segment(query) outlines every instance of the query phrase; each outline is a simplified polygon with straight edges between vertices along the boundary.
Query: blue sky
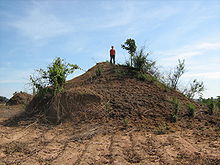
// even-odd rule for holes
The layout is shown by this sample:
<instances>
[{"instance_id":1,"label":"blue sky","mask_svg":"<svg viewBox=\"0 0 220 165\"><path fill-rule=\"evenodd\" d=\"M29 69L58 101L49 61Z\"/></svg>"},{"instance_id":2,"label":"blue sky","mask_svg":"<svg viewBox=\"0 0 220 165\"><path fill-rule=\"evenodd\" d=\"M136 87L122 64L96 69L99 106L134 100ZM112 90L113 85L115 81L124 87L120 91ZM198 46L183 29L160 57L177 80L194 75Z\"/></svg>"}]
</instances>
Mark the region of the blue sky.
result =
<instances>
[{"instance_id":1,"label":"blue sky","mask_svg":"<svg viewBox=\"0 0 220 165\"><path fill-rule=\"evenodd\" d=\"M150 58L156 60L161 71L165 73L172 69L177 64L178 59L185 59L187 71L181 81L181 85L185 86L195 78L204 82L206 90L203 97L220 96L220 1L216 0L187 0L183 1L167 0L130 0L61 0L34 0L30 1L26 0L0 0L0 96L11 97L15 91L28 91L29 75L34 73L34 69L45 68L56 57L61 57L70 63L77 64L86 71L97 62L109 60L109 50L111 45L115 46L117 53L116 59L118 63L124 63L129 57L126 51L119 46L128 38L134 38L139 48L146 45L147 50L152 52ZM68 78L70 79L77 75L81 74L81 72L77 72Z\"/></svg>"}]
</instances>

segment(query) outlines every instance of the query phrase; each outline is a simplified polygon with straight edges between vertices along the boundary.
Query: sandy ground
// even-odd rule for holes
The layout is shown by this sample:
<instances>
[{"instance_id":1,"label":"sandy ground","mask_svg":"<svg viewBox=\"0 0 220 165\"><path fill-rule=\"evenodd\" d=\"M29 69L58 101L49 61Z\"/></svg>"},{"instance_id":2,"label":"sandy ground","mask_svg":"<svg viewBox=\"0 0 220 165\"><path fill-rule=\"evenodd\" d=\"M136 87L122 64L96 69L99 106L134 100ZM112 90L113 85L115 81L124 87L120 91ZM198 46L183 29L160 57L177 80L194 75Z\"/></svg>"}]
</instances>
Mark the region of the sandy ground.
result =
<instances>
[{"instance_id":1,"label":"sandy ground","mask_svg":"<svg viewBox=\"0 0 220 165\"><path fill-rule=\"evenodd\" d=\"M156 134L152 131L146 131L133 128L120 130L112 128L112 129L107 128L103 125L91 123L85 123L79 126L73 125L70 123L61 124L57 126L51 126L39 124L36 122L27 125L11 126L5 126L0 123L0 165L12 164L33 165L51 164L54 165L100 165L104 164L121 165L129 165L133 164L138 165L143 165L176 164L220 164L220 131L219 136L211 137L206 134L199 133L189 129L182 130L160 135ZM22 111L22 107L8 107L0 106L0 120L2 121Z\"/></svg>"}]
</instances>

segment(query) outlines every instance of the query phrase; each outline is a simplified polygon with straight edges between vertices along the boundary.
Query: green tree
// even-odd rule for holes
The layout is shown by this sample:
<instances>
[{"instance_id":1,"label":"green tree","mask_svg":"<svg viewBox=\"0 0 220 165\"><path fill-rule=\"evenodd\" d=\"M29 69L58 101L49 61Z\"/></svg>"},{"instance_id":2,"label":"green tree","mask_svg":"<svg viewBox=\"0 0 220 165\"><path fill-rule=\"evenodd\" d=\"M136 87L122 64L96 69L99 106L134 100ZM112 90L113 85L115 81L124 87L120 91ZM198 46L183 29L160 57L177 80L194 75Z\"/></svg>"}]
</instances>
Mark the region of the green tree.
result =
<instances>
[{"instance_id":1,"label":"green tree","mask_svg":"<svg viewBox=\"0 0 220 165\"><path fill-rule=\"evenodd\" d=\"M130 66L133 66L133 57L136 51L137 47L134 39L129 38L129 39L126 40L124 44L121 45L122 48L126 50L127 50L130 55Z\"/></svg>"},{"instance_id":2,"label":"green tree","mask_svg":"<svg viewBox=\"0 0 220 165\"><path fill-rule=\"evenodd\" d=\"M168 84L171 88L176 89L177 89L177 86L179 82L180 77L185 73L185 60L181 61L182 60L178 60L178 64L175 68L173 72L171 72L168 76Z\"/></svg>"},{"instance_id":3,"label":"green tree","mask_svg":"<svg viewBox=\"0 0 220 165\"><path fill-rule=\"evenodd\" d=\"M76 65L70 64L65 63L64 60L59 57L57 58L56 58L52 64L47 67L47 70L43 70L43 69L36 70L38 74L38 76L30 76L30 79L34 86L38 89L38 93L42 94L49 93L53 94L54 95L62 91L63 89L63 87L66 81L66 77L77 69L79 69L80 68Z\"/></svg>"}]
</instances>

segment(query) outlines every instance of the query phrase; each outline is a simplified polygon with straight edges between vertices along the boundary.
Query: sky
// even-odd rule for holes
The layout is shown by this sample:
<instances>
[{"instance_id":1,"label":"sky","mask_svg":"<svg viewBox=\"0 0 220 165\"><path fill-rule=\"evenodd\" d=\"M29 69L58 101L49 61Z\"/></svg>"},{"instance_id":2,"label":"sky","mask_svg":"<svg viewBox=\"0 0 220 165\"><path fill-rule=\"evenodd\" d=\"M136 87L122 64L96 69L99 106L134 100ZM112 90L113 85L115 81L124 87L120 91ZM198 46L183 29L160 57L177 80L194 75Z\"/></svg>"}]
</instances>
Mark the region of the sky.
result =
<instances>
[{"instance_id":1,"label":"sky","mask_svg":"<svg viewBox=\"0 0 220 165\"><path fill-rule=\"evenodd\" d=\"M189 86L190 82L196 79L204 82L205 90L203 98L220 96L220 0L116 0L9 0L0 0L0 96L11 97L15 91L23 91L30 92L30 83L29 76L35 73L35 70L41 68L45 69L56 57L60 57L70 63L79 65L83 70L87 70L93 66L98 62L109 60L109 49L113 44L116 49L116 63L123 64L129 59L128 53L120 47L127 38L134 38L139 49L143 46L151 53L149 59L156 60L156 64L163 73L167 73L175 67L178 63L178 59L185 59L186 68L186 72L181 79L181 87ZM83 73L83 71L78 71L67 78L70 79Z\"/></svg>"}]
</instances>

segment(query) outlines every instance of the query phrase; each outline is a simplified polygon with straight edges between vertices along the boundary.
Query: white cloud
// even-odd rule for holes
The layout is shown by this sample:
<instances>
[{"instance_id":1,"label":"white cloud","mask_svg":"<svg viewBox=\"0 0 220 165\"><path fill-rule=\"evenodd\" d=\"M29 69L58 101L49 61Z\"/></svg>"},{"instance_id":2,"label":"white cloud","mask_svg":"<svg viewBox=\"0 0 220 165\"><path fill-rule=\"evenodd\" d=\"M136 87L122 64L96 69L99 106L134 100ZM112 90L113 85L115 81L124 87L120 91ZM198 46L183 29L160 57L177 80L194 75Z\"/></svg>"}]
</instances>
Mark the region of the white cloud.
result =
<instances>
[{"instance_id":1,"label":"white cloud","mask_svg":"<svg viewBox=\"0 0 220 165\"><path fill-rule=\"evenodd\" d=\"M23 35L30 38L30 39L35 40L50 38L55 36L63 34L69 31L70 29L68 25L60 20L54 15L46 12L42 10L39 8L33 8L35 9L30 9L25 16L17 18L19 19L11 23L11 26L15 28Z\"/></svg>"}]
</instances>

